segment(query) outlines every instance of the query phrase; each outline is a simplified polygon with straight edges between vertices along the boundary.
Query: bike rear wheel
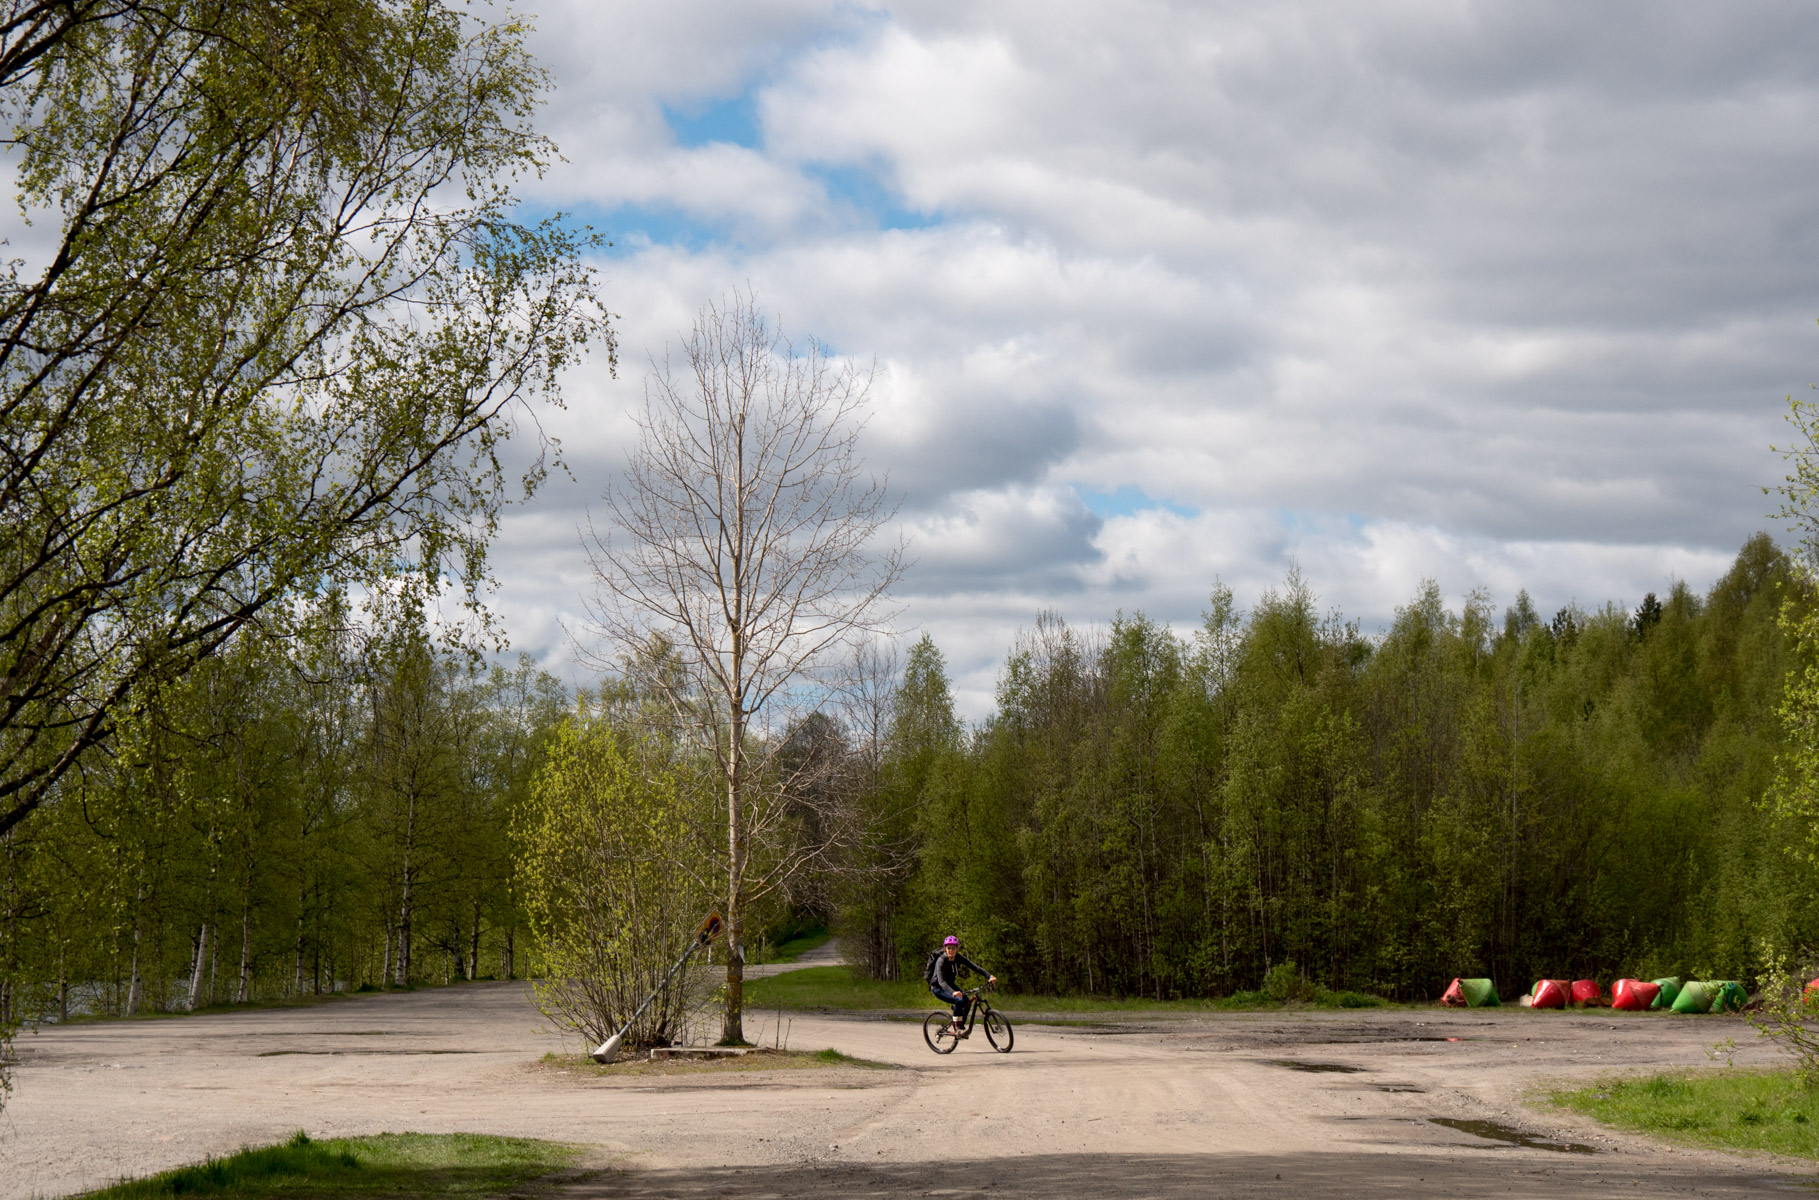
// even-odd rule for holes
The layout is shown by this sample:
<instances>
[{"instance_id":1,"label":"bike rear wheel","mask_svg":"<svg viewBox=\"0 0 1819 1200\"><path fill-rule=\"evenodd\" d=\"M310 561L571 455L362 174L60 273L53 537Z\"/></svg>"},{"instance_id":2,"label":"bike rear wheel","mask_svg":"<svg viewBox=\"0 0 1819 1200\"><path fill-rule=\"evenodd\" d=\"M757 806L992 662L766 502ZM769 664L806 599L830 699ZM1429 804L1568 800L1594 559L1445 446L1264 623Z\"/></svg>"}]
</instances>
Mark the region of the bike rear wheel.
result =
<instances>
[{"instance_id":1,"label":"bike rear wheel","mask_svg":"<svg viewBox=\"0 0 1819 1200\"><path fill-rule=\"evenodd\" d=\"M930 1049L939 1055L951 1053L957 1048L958 1040L951 1027L952 1018L950 1013L939 1011L928 1014L923 1025L924 1038Z\"/></svg>"},{"instance_id":2,"label":"bike rear wheel","mask_svg":"<svg viewBox=\"0 0 1819 1200\"><path fill-rule=\"evenodd\" d=\"M983 1023L987 1038L998 1052L1007 1053L1011 1051L1014 1039L1014 1034L1010 1023L995 1010L987 1013Z\"/></svg>"}]
</instances>

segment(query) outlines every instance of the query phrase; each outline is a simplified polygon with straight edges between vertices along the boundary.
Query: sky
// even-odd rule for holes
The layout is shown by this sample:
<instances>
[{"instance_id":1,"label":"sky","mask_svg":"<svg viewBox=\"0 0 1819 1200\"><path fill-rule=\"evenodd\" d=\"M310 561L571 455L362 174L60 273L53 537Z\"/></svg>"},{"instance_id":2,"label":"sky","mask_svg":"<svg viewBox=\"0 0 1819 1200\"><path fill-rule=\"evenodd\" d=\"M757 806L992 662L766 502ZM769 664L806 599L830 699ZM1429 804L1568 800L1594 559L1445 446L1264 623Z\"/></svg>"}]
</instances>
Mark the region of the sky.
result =
<instances>
[{"instance_id":1,"label":"sky","mask_svg":"<svg viewBox=\"0 0 1819 1200\"><path fill-rule=\"evenodd\" d=\"M1819 376L1819 28L1806 4L1753 2L1095 3L624 3L525 0L553 90L538 119L566 159L523 190L525 213L572 212L613 239L597 265L621 346L616 378L597 359L571 373L565 411L547 415L572 471L506 518L494 555L497 609L515 647L569 678L591 576L578 531L625 457L646 373L703 304L748 287L785 332L877 369L863 445L869 467L889 479L913 562L897 591L903 637L929 632L946 656L962 712L985 716L1007 647L1046 608L1082 625L1137 611L1190 630L1220 580L1246 609L1297 566L1322 603L1377 631L1432 578L1455 606L1479 587L1501 608L1527 587L1539 609L1635 603L1677 581L1708 588L1774 506L1787 397Z\"/></svg>"}]
</instances>

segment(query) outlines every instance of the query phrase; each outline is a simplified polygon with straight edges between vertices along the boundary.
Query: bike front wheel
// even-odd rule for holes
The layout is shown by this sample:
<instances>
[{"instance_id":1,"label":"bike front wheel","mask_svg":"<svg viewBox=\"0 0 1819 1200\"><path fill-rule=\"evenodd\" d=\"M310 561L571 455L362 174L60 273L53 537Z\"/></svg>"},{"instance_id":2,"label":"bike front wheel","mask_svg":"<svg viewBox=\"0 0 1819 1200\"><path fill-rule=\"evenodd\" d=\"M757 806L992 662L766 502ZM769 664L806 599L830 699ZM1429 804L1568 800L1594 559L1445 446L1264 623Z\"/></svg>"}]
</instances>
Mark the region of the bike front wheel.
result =
<instances>
[{"instance_id":1,"label":"bike front wheel","mask_svg":"<svg viewBox=\"0 0 1819 1200\"><path fill-rule=\"evenodd\" d=\"M1012 1049L1014 1035L1010 1022L994 1010L986 1015L984 1022L985 1034L992 1045L998 1052L1007 1053Z\"/></svg>"},{"instance_id":2,"label":"bike front wheel","mask_svg":"<svg viewBox=\"0 0 1819 1200\"><path fill-rule=\"evenodd\" d=\"M957 1048L958 1040L951 1027L952 1018L950 1013L938 1011L928 1015L925 1019L923 1026L924 1037L930 1049L939 1055L951 1053Z\"/></svg>"}]
</instances>

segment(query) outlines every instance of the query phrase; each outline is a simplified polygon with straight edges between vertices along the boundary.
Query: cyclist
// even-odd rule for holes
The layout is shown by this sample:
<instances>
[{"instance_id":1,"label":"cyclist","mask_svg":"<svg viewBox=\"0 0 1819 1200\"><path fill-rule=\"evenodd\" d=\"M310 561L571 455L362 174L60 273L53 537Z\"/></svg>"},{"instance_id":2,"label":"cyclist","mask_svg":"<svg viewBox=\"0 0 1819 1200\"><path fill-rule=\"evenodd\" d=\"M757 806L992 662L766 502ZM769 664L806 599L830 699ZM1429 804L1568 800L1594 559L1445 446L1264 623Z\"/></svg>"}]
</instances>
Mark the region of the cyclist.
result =
<instances>
[{"instance_id":1,"label":"cyclist","mask_svg":"<svg viewBox=\"0 0 1819 1200\"><path fill-rule=\"evenodd\" d=\"M988 983L996 983L996 977L960 953L958 937L951 935L945 938L942 949L932 956L927 968L926 977L932 993L938 998L951 1005L953 1013L952 1027L957 1035L962 1029L970 1001L957 987L958 979L962 970L986 976Z\"/></svg>"}]
</instances>

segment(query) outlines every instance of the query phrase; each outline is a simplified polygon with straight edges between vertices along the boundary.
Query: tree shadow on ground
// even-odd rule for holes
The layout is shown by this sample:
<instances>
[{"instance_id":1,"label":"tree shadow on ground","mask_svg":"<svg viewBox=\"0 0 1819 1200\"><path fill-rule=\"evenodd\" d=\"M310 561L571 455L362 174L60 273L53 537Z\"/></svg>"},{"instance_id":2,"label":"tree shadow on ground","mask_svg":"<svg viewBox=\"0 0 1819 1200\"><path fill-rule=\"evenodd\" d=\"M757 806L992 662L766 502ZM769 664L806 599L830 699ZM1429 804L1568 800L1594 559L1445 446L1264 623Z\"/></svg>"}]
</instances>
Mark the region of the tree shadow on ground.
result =
<instances>
[{"instance_id":1,"label":"tree shadow on ground","mask_svg":"<svg viewBox=\"0 0 1819 1200\"><path fill-rule=\"evenodd\" d=\"M1683 1164L1642 1165L1615 1154L1547 1162L1532 1152L1486 1148L1470 1157L1337 1152L1290 1155L1170 1155L1044 1154L971 1161L871 1164L826 1160L788 1165L611 1172L561 1192L562 1196L592 1200L681 1200L704 1195L742 1200L941 1196L1012 1196L1059 1200L1083 1198L1161 1198L1346 1196L1347 1200L1396 1197L1593 1197L1671 1193L1714 1197L1786 1195L1817 1186L1811 1177Z\"/></svg>"}]
</instances>

